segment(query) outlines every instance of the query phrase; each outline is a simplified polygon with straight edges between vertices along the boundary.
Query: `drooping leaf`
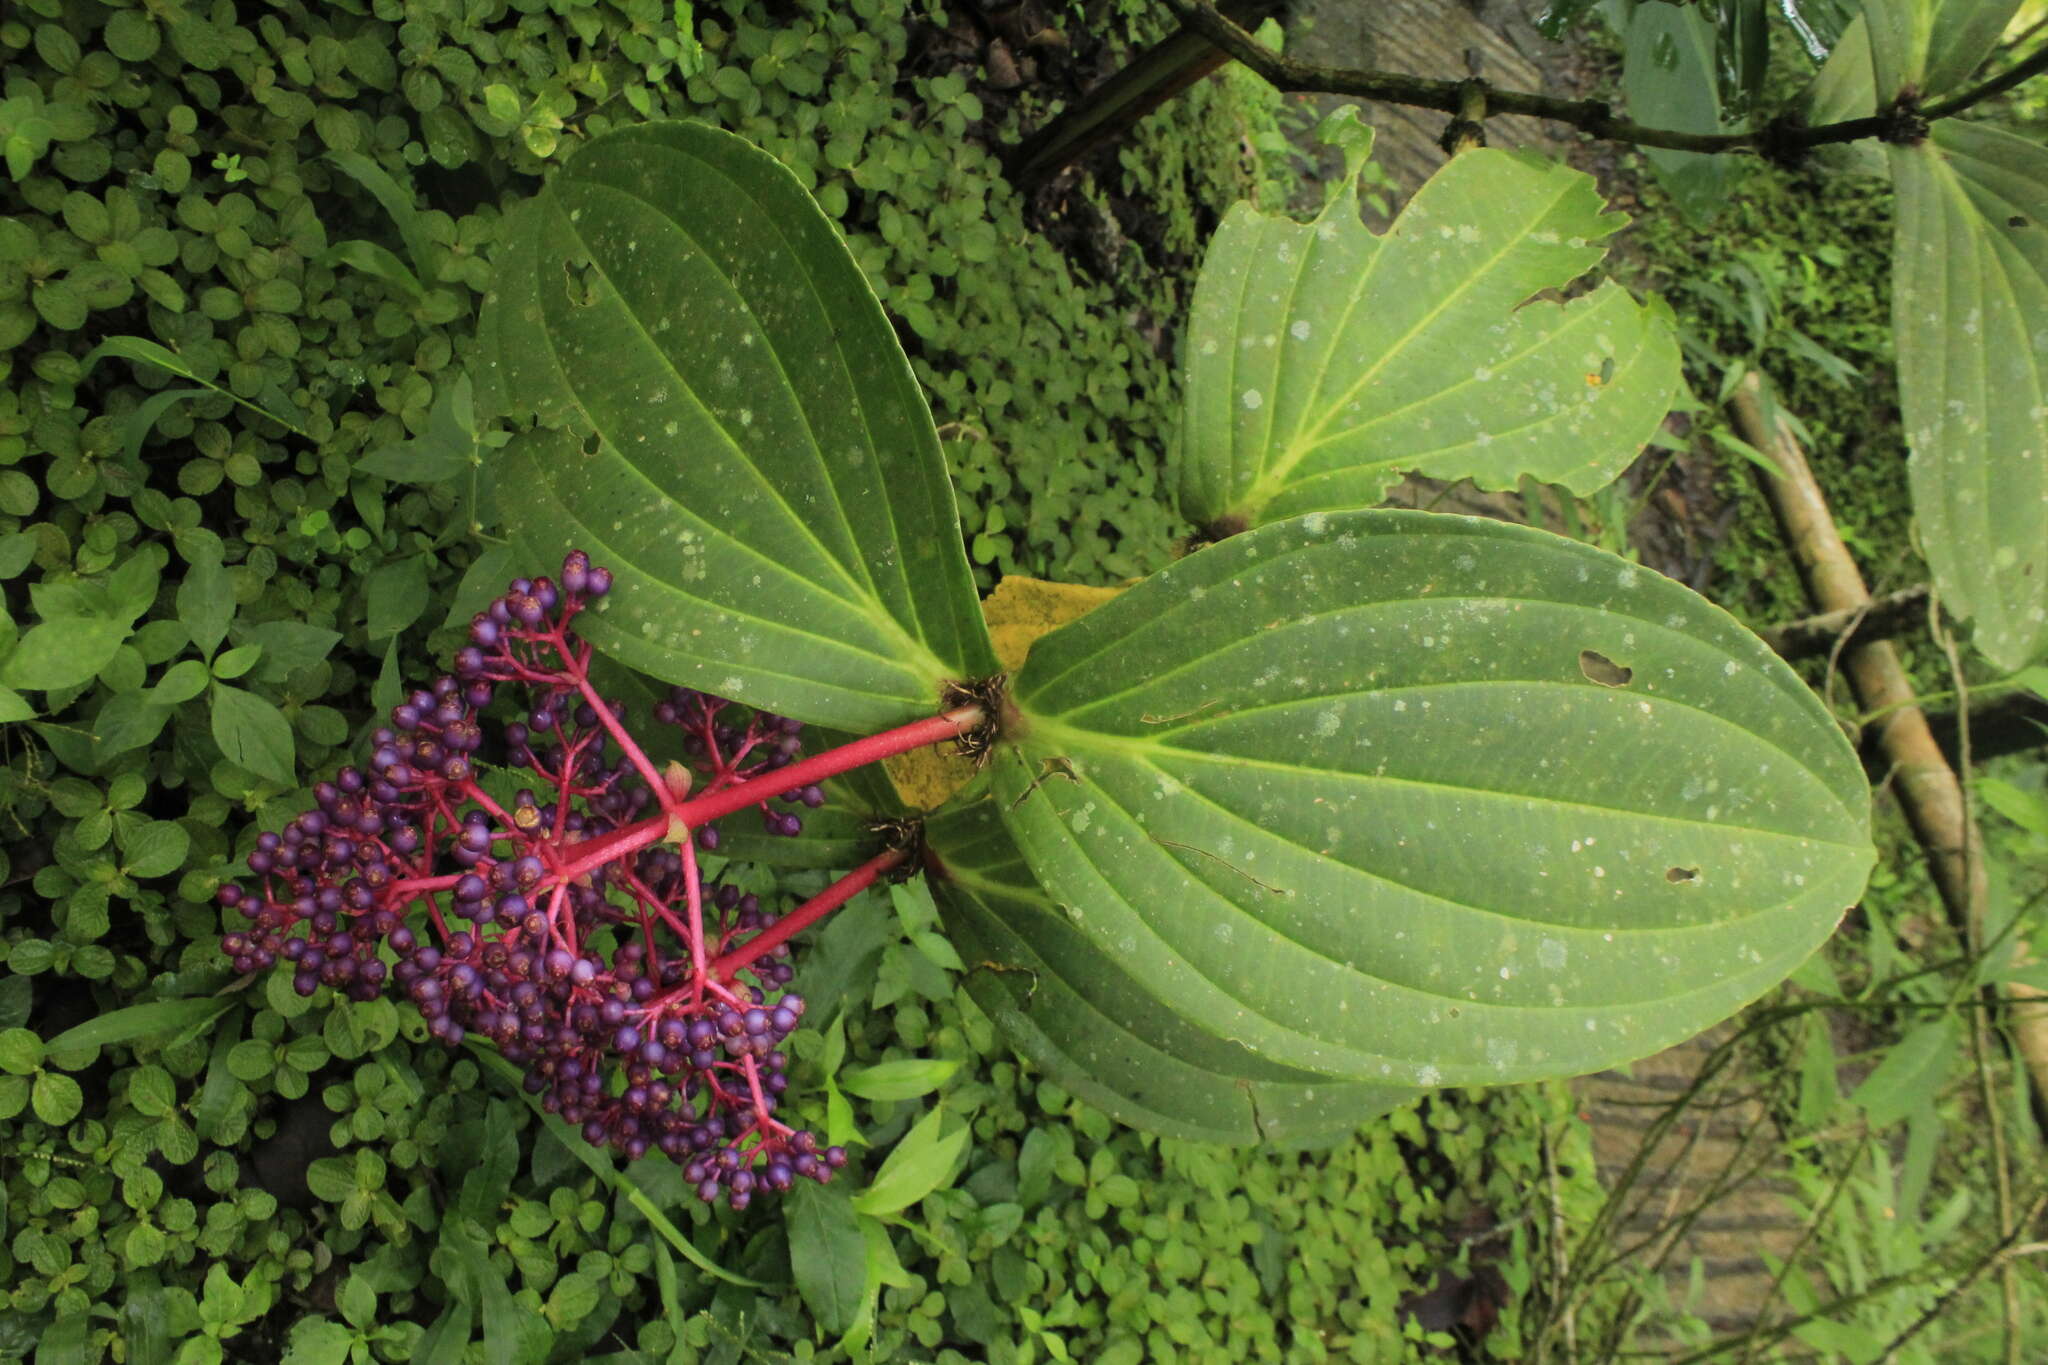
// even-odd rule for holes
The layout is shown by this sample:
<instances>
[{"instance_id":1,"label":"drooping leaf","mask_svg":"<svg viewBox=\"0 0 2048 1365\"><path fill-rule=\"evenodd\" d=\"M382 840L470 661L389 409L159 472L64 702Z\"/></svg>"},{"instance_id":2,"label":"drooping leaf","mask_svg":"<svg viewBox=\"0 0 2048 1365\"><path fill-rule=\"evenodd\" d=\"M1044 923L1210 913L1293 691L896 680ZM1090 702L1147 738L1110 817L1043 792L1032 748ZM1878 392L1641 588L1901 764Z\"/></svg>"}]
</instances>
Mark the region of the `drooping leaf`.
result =
<instances>
[{"instance_id":1,"label":"drooping leaf","mask_svg":"<svg viewBox=\"0 0 2048 1365\"><path fill-rule=\"evenodd\" d=\"M942 1186L971 1136L971 1128L957 1119L949 1132L944 1109L935 1108L900 1139L869 1183L852 1201L854 1211L879 1218L902 1212Z\"/></svg>"},{"instance_id":2,"label":"drooping leaf","mask_svg":"<svg viewBox=\"0 0 2048 1365\"><path fill-rule=\"evenodd\" d=\"M294 764L295 747L290 724L274 704L250 692L217 681L212 688L211 716L213 737L229 761L278 786L289 787L295 783Z\"/></svg>"},{"instance_id":3,"label":"drooping leaf","mask_svg":"<svg viewBox=\"0 0 2048 1365\"><path fill-rule=\"evenodd\" d=\"M1182 447L1175 483L1182 513L1200 524L1236 518L1251 526L1311 511L1372 505L1407 471L1510 488L1524 472L1585 494L1609 482L1633 459L1667 413L1679 376L1679 354L1669 324L1610 281L1565 305L1531 299L1541 291L1563 288L1597 265L1600 243L1626 220L1606 211L1591 177L1537 156L1483 149L1458 155L1422 187L1383 237L1362 226L1353 190L1340 191L1311 224L1235 206L1211 243L1191 311Z\"/></svg>"},{"instance_id":4,"label":"drooping leaf","mask_svg":"<svg viewBox=\"0 0 2048 1365\"><path fill-rule=\"evenodd\" d=\"M707 1275L742 1288L764 1289L764 1284L721 1267L685 1237L656 1204L627 1177L620 1174L607 1151L582 1140L580 1133L555 1114L547 1113L538 1097L522 1088L520 1071L495 1050L472 1038L467 1043L478 1064L495 1075L508 1091L521 1097L553 1139L619 1197L624 1199L669 1245Z\"/></svg>"},{"instance_id":5,"label":"drooping leaf","mask_svg":"<svg viewBox=\"0 0 2048 1365\"><path fill-rule=\"evenodd\" d=\"M1399 1086L1493 1083L1581 1072L1652 1052L1721 1019L1790 973L1830 932L1872 865L1867 785L1853 752L1811 690L1732 618L1665 578L1580 543L1501 523L1419 513L1354 512L1287 521L1202 550L1040 642L1012 686L1019 736L995 761L995 795L1030 867L1066 920L1164 1005L1280 1065Z\"/></svg>"},{"instance_id":6,"label":"drooping leaf","mask_svg":"<svg viewBox=\"0 0 2048 1365\"><path fill-rule=\"evenodd\" d=\"M1955 1059L1961 1034L1956 1017L1945 1013L1917 1024L1886 1052L1883 1059L1851 1094L1850 1102L1865 1110L1874 1129L1887 1127L1927 1104L1938 1094Z\"/></svg>"},{"instance_id":7,"label":"drooping leaf","mask_svg":"<svg viewBox=\"0 0 2048 1365\"><path fill-rule=\"evenodd\" d=\"M1877 102L1868 25L1860 15L1844 31L1807 92L1807 122L1815 126L1867 117L1876 112ZM1818 158L1837 169L1860 175L1886 176L1889 169L1880 143L1867 139L1843 144L1830 144L1816 150Z\"/></svg>"},{"instance_id":8,"label":"drooping leaf","mask_svg":"<svg viewBox=\"0 0 2048 1365\"><path fill-rule=\"evenodd\" d=\"M931 882L949 935L968 966L967 989L1022 1054L1069 1090L1123 1123L1176 1137L1220 1143L1303 1143L1333 1137L1419 1093L1394 1086L1363 1084L1275 1065L1163 1003L1056 907L1034 881L991 800L940 815L928 828L928 841L945 870Z\"/></svg>"},{"instance_id":9,"label":"drooping leaf","mask_svg":"<svg viewBox=\"0 0 2048 1365\"><path fill-rule=\"evenodd\" d=\"M49 1040L49 1051L87 1054L81 1065L90 1065L94 1049L148 1039L166 1045L212 1021L237 1003L231 998L205 997L148 1002L118 1009L79 1024Z\"/></svg>"},{"instance_id":10,"label":"drooping leaf","mask_svg":"<svg viewBox=\"0 0 2048 1365\"><path fill-rule=\"evenodd\" d=\"M1993 662L2010 671L2038 661L2048 647L2048 330L2048 150L1996 127L1944 119L1926 142L1889 149L1897 193L1894 233L1893 311L1903 423L1911 451L1909 467L1915 514L1943 603L1971 622L1973 643Z\"/></svg>"},{"instance_id":11,"label":"drooping leaf","mask_svg":"<svg viewBox=\"0 0 2048 1365\"><path fill-rule=\"evenodd\" d=\"M415 280L431 279L432 255L421 215L415 205L410 187L402 186L374 161L359 153L335 150L325 158L372 194L392 219L406 248Z\"/></svg>"},{"instance_id":12,"label":"drooping leaf","mask_svg":"<svg viewBox=\"0 0 2048 1365\"><path fill-rule=\"evenodd\" d=\"M842 1180L822 1187L810 1181L800 1181L786 1198L789 1251L794 1282L819 1327L829 1334L841 1333L851 1326L862 1304L865 1281L865 1239Z\"/></svg>"},{"instance_id":13,"label":"drooping leaf","mask_svg":"<svg viewBox=\"0 0 2048 1365\"><path fill-rule=\"evenodd\" d=\"M582 631L602 649L644 672L814 722L867 732L932 712L943 682L993 673L942 455L923 397L878 302L834 229L791 173L767 153L703 124L663 123L622 130L590 143L511 224L482 326L492 392L511 395L543 425L505 447L503 477L523 495L507 504L514 531L540 564L576 544L619 576L613 602Z\"/></svg>"},{"instance_id":14,"label":"drooping leaf","mask_svg":"<svg viewBox=\"0 0 2048 1365\"><path fill-rule=\"evenodd\" d=\"M838 1077L838 1084L846 1093L875 1101L889 1101L919 1098L939 1088L958 1068L957 1060L942 1058L912 1058L886 1062L844 1073Z\"/></svg>"},{"instance_id":15,"label":"drooping leaf","mask_svg":"<svg viewBox=\"0 0 2048 1365\"><path fill-rule=\"evenodd\" d=\"M198 373L177 353L154 341L137 336L115 336L104 339L80 360L81 373L89 372L101 358L109 355L155 366L232 399L241 406L302 436L309 436L302 426L306 419L273 387L263 395L271 405L267 410Z\"/></svg>"},{"instance_id":16,"label":"drooping leaf","mask_svg":"<svg viewBox=\"0 0 2048 1365\"><path fill-rule=\"evenodd\" d=\"M1631 118L1649 127L1710 134L1732 130L1723 117L1719 84L1719 40L1714 23L1697 7L1648 0L1632 9L1624 36L1623 88ZM1751 167L1742 157L1646 147L1643 152L1680 208L1693 221L1706 222L1726 203L1730 192Z\"/></svg>"}]
</instances>

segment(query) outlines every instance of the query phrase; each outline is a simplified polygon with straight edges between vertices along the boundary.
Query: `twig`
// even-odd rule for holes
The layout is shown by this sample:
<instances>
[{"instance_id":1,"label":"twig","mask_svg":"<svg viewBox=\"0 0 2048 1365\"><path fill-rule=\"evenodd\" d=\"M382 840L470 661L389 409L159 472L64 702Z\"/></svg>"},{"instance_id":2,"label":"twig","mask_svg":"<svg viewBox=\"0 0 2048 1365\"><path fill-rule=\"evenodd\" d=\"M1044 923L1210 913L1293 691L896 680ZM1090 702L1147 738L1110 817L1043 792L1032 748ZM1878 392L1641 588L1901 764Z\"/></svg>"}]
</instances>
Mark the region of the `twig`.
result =
<instances>
[{"instance_id":1,"label":"twig","mask_svg":"<svg viewBox=\"0 0 2048 1365\"><path fill-rule=\"evenodd\" d=\"M1929 120L1952 116L2048 68L2048 47L2002 75L1919 110L1904 101L1891 110L1866 117L1808 127L1780 120L1748 132L1704 134L1650 127L1616 117L1606 101L1562 99L1529 92L1485 88L1486 108L1493 114L1520 115L1566 124L1595 137L1642 146L1706 153L1748 152L1777 157L1818 146L1875 138L1899 141L1920 141ZM1266 50L1206 0L1165 0L1185 24L1282 91L1341 94L1457 114L1470 82L1425 78L1396 73L1315 66Z\"/></svg>"},{"instance_id":2,"label":"twig","mask_svg":"<svg viewBox=\"0 0 2048 1365\"><path fill-rule=\"evenodd\" d=\"M1947 98L1928 105L1919 111L1922 118L1930 120L1951 116L2013 88L2031 77L2048 69L2048 44L2044 44L2031 55L2005 72Z\"/></svg>"},{"instance_id":3,"label":"twig","mask_svg":"<svg viewBox=\"0 0 2048 1365\"><path fill-rule=\"evenodd\" d=\"M1971 1052L1992 1153L1999 1231L2009 1241L2016 1237L2010 1158L2002 1114L1990 1075L1987 1019L1982 1011L1970 1014ZM1959 762L1956 771L1966 812L1970 807L1971 765L1967 686L1953 636L1942 623L1937 600L1930 598L1928 609L1929 630L1944 653L1957 699ZM2007 1259L2000 1267L2006 1365L2020 1365L2020 1313L2017 1268ZM1981 882L1981 840L1973 823L1965 831L1966 842L1962 855L1969 870L1973 888ZM1966 947L1974 960L1980 960L1990 950L1984 940L1981 909L1966 922ZM1980 995L1992 988L1980 987Z\"/></svg>"},{"instance_id":4,"label":"twig","mask_svg":"<svg viewBox=\"0 0 2048 1365\"><path fill-rule=\"evenodd\" d=\"M1916 585L1873 600L1857 607L1810 616L1760 631L1765 642L1784 659L1794 660L1828 653L1842 637L1852 632L1863 640L1888 639L1924 618L1928 587Z\"/></svg>"},{"instance_id":5,"label":"twig","mask_svg":"<svg viewBox=\"0 0 2048 1365\"><path fill-rule=\"evenodd\" d=\"M1981 940L1987 893L1982 859L1970 856L1977 842L1965 791L1934 738L1894 648L1878 640L1849 650L1844 668L1866 712L1885 711L1877 736L1896 771L1899 802L1930 860L1936 886L1960 935L1970 944ZM1871 600L1862 576L1839 533L1803 453L1783 419L1767 422L1762 408L1760 379L1751 373L1738 388L1729 405L1739 435L1772 457L1782 474L1762 477L1815 604L1826 611L1852 611ZM2048 993L2017 981L2004 983L2006 995L2032 1002L2014 1007L2007 1016L2013 1043L2030 1074L2037 1121L2048 1128Z\"/></svg>"},{"instance_id":6,"label":"twig","mask_svg":"<svg viewBox=\"0 0 2048 1365\"><path fill-rule=\"evenodd\" d=\"M1876 1365L1891 1365L1903 1347L1948 1309L1951 1303L1994 1266L2005 1268L2024 1248L2018 1244L2019 1233L2036 1220L2048 1206L2048 1190L2044 1190L2030 1205L2014 1230L2002 1237L1991 1254L1980 1259L1945 1293L1941 1295L1911 1324L1890 1342Z\"/></svg>"},{"instance_id":7,"label":"twig","mask_svg":"<svg viewBox=\"0 0 2048 1365\"><path fill-rule=\"evenodd\" d=\"M1566 1223L1561 1199L1559 1175L1551 1130L1547 1123L1542 1132L1542 1152L1549 1192L1551 1257L1553 1274L1553 1301L1558 1301L1569 1278L1569 1264L1566 1246ZM1562 1322L1569 1359L1578 1358L1575 1305L1564 1303L1562 1309Z\"/></svg>"}]
</instances>

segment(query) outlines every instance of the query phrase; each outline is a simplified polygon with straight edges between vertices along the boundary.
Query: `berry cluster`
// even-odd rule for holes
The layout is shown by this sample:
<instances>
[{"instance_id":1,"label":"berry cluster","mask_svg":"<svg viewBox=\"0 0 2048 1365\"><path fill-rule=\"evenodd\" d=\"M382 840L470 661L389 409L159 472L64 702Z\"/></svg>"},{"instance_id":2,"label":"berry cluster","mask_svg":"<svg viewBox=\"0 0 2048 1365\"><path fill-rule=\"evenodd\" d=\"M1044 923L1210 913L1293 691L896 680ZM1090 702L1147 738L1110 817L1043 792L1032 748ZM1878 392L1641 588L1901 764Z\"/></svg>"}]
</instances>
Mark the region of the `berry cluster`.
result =
<instances>
[{"instance_id":1,"label":"berry cluster","mask_svg":"<svg viewBox=\"0 0 2048 1365\"><path fill-rule=\"evenodd\" d=\"M787 1081L782 1044L804 1015L804 1000L790 992L789 935L872 880L882 860L781 921L733 883L703 875L697 854L720 846L715 816L754 806L770 835L799 834L799 809L823 803L816 782L778 776L801 761L801 724L680 687L653 709L656 724L680 728L689 763L658 771L625 728L626 706L597 694L589 679L590 646L569 631L575 616L610 590L610 574L573 552L558 579L521 579L477 618L450 674L404 699L372 738L368 769L347 768L314 788L315 807L258 841L246 860L254 885L224 884L218 899L249 921L223 945L242 972L288 962L302 995L327 984L361 1001L395 985L415 1003L434 1037L451 1045L478 1033L525 1070L525 1087L592 1141L636 1158L654 1147L681 1163L702 1198L744 1208L757 1191L785 1191L800 1177L826 1181L846 1156L774 1117ZM534 784L510 793L485 780L483 713L507 686L524 690L524 719L503 726L503 758Z\"/></svg>"}]
</instances>

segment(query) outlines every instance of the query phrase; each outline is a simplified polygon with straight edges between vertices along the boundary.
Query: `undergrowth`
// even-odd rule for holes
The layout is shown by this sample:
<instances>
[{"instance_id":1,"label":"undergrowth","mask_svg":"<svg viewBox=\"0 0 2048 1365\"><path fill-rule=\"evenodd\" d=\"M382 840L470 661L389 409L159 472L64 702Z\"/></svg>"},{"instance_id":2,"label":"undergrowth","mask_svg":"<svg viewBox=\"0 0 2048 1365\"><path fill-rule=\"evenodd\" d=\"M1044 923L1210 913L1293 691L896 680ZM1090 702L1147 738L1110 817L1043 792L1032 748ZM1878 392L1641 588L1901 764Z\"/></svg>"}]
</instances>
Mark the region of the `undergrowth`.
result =
<instances>
[{"instance_id":1,"label":"undergrowth","mask_svg":"<svg viewBox=\"0 0 2048 1365\"><path fill-rule=\"evenodd\" d=\"M644 117L705 117L769 147L840 221L911 350L944 430L978 570L1106 583L1159 566L1180 533L1159 492L1176 402L1170 360L1196 245L1230 198L1275 187L1276 102L1242 80L1203 84L1137 133L1117 185L1077 183L1073 211L1121 225L1115 200L1149 203L1156 218L1087 268L1059 250L997 175L981 68L926 60L937 7L894 0L699 3L690 32L657 0L144 6L26 0L0 17L8 181L0 187L0 638L13 688L0 728L0 1218L0 1359L179 1361L836 1359L843 1326L796 1290L782 1221L699 1206L673 1163L590 1164L476 1059L431 1044L416 1014L235 975L213 892L249 851L229 830L280 827L303 806L302 775L331 769L507 578L489 426L473 338L504 204L531 192L583 135ZM874 1356L957 1361L1423 1358L1467 1335L1512 1360L1548 1208L1583 1213L1592 1179L1557 1088L1431 1098L1324 1152L1231 1152L1138 1136L1023 1071L964 994L927 902L872 893L834 921L797 980L811 1010L791 1045L795 1118L845 1134L866 1173L927 1112L974 1135L876 1246L834 1249L883 1275ZM1408 1310L1433 1283L1468 1285L1483 1261L1514 1294L1491 1294L1484 1328ZM1065 11L1068 33L1136 39L1135 6L1086 4ZM939 1097L878 1066L915 1056L961 1063ZM745 890L786 897L813 887L795 873Z\"/></svg>"},{"instance_id":2,"label":"undergrowth","mask_svg":"<svg viewBox=\"0 0 2048 1365\"><path fill-rule=\"evenodd\" d=\"M1801 1230L1789 1263L1771 1262L1778 1288L1746 1332L1718 1335L1661 1282L1664 1266L1644 1263L1610 1268L1630 1330L1669 1343L1678 1359L2004 1360L2005 1340L2038 1341L2047 1330L2048 1281L2027 1257L1983 1269L1999 1250L2000 1204L2020 1211L2037 1195L2040 1142L2025 1076L1994 1029L1981 1050L1971 1032L1981 983L1995 980L2012 935L2038 937L2039 837L1994 820L1987 850L1994 890L1988 944L1972 947L1948 921L1910 827L1878 784L1879 863L1865 897L1821 955L1748 1015L1744 1030L1712 1059L1769 1118L1769 1131L1743 1154L1759 1176L1790 1182L1784 1208ZM1719 403L1730 374L1761 368L1782 408L1801 425L1804 449L1844 538L1876 595L1928 581L1915 544L1890 340L1890 187L1816 165L1753 170L1711 224L1686 221L1643 166L1634 189L1639 201L1622 253L1632 283L1661 292L1681 321L1690 389L1703 403L1685 436L1695 457L1713 452L1717 493L1728 502L1709 593L1758 629L1813 611L1753 467L1733 452L1735 433ZM1936 698L1990 676L1978 662L1957 679L1941 646L1919 627L1894 642L1918 692ZM1851 727L1861 723L1846 685L1820 660L1802 666ZM1661 1121L1683 1125L1715 1112L1706 1091L1679 1097ZM1660 1211L1667 1227L1716 1213L1712 1202L1671 1201ZM2016 764L2019 785L2038 787L2038 761ZM1639 1195L1623 1187L1610 1194L1616 1206Z\"/></svg>"}]
</instances>

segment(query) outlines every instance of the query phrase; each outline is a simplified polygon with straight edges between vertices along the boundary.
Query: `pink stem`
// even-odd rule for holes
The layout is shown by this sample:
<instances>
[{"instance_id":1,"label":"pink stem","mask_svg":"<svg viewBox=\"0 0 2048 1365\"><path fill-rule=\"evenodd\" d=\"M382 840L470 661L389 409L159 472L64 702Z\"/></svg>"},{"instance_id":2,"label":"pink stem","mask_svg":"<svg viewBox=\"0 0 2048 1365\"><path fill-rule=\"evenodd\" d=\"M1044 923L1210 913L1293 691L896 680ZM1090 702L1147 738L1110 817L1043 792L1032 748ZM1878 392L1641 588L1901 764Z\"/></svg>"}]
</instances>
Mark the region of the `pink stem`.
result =
<instances>
[{"instance_id":1,"label":"pink stem","mask_svg":"<svg viewBox=\"0 0 2048 1365\"><path fill-rule=\"evenodd\" d=\"M693 839L686 837L680 841L679 848L683 869L684 884L687 890L687 936L693 968L693 1005L701 1005L706 962L702 910L702 894Z\"/></svg>"},{"instance_id":2,"label":"pink stem","mask_svg":"<svg viewBox=\"0 0 2048 1365\"><path fill-rule=\"evenodd\" d=\"M716 792L682 802L673 812L693 830L796 788L960 735L980 724L986 715L980 705L972 705L870 736Z\"/></svg>"},{"instance_id":3,"label":"pink stem","mask_svg":"<svg viewBox=\"0 0 2048 1365\"><path fill-rule=\"evenodd\" d=\"M403 879L392 882L385 890L384 894L387 899L393 902L452 888L463 874L459 873L430 877Z\"/></svg>"},{"instance_id":4,"label":"pink stem","mask_svg":"<svg viewBox=\"0 0 2048 1365\"><path fill-rule=\"evenodd\" d=\"M742 1060L742 1066L749 1088L757 1117L755 1128L767 1137L770 1127L783 1133L792 1131L769 1114L765 1097L760 1082L757 1064L753 1056L744 1056Z\"/></svg>"},{"instance_id":5,"label":"pink stem","mask_svg":"<svg viewBox=\"0 0 2048 1365\"><path fill-rule=\"evenodd\" d=\"M827 915L876 881L880 875L903 862L908 855L904 850L891 849L869 860L735 950L709 963L709 976L719 980L730 980L735 972L743 969Z\"/></svg>"},{"instance_id":6,"label":"pink stem","mask_svg":"<svg viewBox=\"0 0 2048 1365\"><path fill-rule=\"evenodd\" d=\"M671 809L672 797L652 762L618 721L605 701L589 683L587 675L588 651L583 658L575 661L572 678L577 689L594 710L601 723L646 784L651 788L665 811ZM571 661L571 656L559 630L556 637L559 652L565 661Z\"/></svg>"},{"instance_id":7,"label":"pink stem","mask_svg":"<svg viewBox=\"0 0 2048 1365\"><path fill-rule=\"evenodd\" d=\"M580 842L564 852L575 857L555 870L556 881L572 881L623 856L660 841L668 833L670 818L666 815L657 815Z\"/></svg>"}]
</instances>

